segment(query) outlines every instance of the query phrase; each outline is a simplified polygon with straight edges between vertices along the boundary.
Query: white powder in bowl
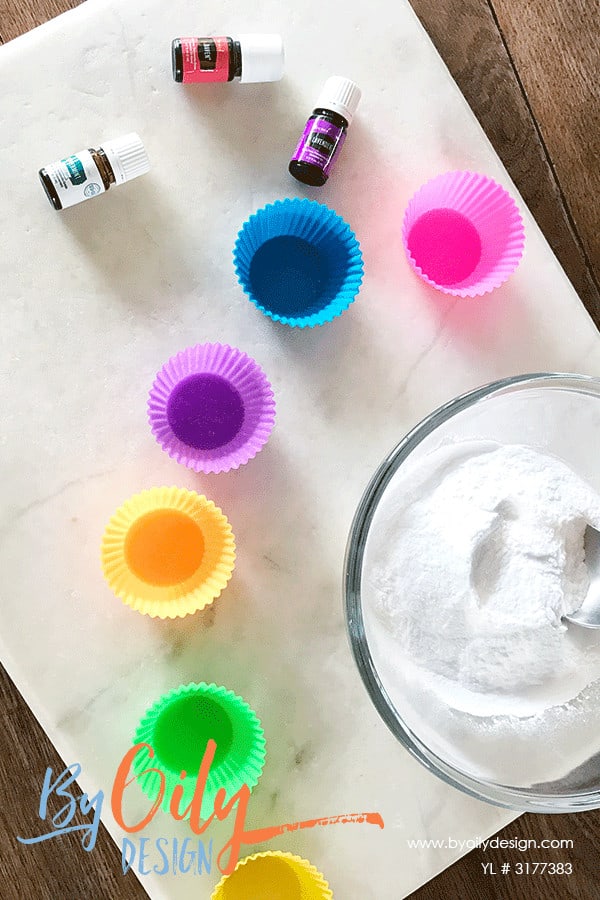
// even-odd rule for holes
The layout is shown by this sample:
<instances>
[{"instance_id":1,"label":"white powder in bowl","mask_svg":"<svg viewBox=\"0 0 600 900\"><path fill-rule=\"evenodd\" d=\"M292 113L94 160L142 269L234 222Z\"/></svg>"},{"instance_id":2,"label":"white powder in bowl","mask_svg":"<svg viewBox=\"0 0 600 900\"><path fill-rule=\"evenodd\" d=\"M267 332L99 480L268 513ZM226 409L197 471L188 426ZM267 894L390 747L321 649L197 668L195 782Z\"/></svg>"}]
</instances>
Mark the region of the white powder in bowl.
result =
<instances>
[{"instance_id":1,"label":"white powder in bowl","mask_svg":"<svg viewBox=\"0 0 600 900\"><path fill-rule=\"evenodd\" d=\"M547 734L547 722L572 724L573 712L566 707L575 697L583 719L587 716L583 694L600 676L600 633L565 623L562 617L582 606L590 582L584 556L584 532L588 523L600 530L600 496L561 460L520 445L471 442L440 448L394 478L377 512L377 527L370 530L363 572L363 597L373 615L367 629L385 680L409 693L414 707L438 736L446 733L456 753L460 750L457 731L489 742L496 735L509 743L512 737ZM532 779L555 776L548 766L530 773ZM571 758L565 770L582 761ZM581 747L583 760L590 749Z\"/></svg>"}]
</instances>

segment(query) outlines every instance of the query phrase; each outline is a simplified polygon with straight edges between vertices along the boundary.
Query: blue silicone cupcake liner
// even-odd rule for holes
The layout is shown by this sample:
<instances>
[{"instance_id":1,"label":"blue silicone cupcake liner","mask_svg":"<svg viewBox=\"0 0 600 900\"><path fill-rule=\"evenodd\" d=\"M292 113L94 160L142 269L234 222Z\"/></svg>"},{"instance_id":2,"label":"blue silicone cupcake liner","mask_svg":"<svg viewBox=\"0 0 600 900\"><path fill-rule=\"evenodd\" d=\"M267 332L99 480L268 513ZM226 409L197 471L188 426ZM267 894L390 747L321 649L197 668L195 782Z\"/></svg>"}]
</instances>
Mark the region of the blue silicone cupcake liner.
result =
<instances>
[{"instance_id":1,"label":"blue silicone cupcake liner","mask_svg":"<svg viewBox=\"0 0 600 900\"><path fill-rule=\"evenodd\" d=\"M334 211L316 201L294 198L268 204L249 217L240 231L233 251L235 272L244 291L259 310L274 320L295 327L312 327L325 324L341 314L354 300L359 291L363 276L363 262L359 243L347 223Z\"/></svg>"}]
</instances>

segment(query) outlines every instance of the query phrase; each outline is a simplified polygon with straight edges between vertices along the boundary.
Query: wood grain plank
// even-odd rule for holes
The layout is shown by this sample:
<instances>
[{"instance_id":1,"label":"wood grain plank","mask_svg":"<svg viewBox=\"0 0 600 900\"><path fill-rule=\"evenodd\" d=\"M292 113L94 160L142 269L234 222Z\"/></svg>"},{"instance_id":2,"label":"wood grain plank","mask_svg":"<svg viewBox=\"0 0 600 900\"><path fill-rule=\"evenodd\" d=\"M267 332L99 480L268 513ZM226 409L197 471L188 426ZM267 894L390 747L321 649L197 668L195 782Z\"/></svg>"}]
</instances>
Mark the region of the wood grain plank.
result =
<instances>
[{"instance_id":1,"label":"wood grain plank","mask_svg":"<svg viewBox=\"0 0 600 900\"><path fill-rule=\"evenodd\" d=\"M521 35L522 50L521 68L517 71L495 18L493 9L482 0L412 0L412 5L458 84L593 319L600 326L600 292L597 279L585 247L590 245L587 223L596 213L588 212L577 217L586 231L586 244L578 232L574 218L567 204L567 192L570 197L574 191L562 187L557 177L570 163L559 163L550 158L522 86L528 79L527 29ZM585 133L580 158L583 166L580 181L589 185L588 204L594 206L593 197L600 195L600 176L598 164L593 161L598 149L599 132L597 127ZM538 61L536 70L550 72L554 64L556 42L561 44L565 59L579 56L578 32L560 31L552 45L534 44ZM588 70L581 80L586 83L598 75L591 52L579 59L579 65ZM552 0L555 5L577 3L588 8L587 22L592 18L592 10L599 0ZM520 0L499 0L514 10L530 8L533 3ZM555 139L552 143L560 153L561 144ZM550 129L556 125L557 116L546 128Z\"/></svg>"},{"instance_id":2,"label":"wood grain plank","mask_svg":"<svg viewBox=\"0 0 600 900\"><path fill-rule=\"evenodd\" d=\"M133 873L122 875L119 851L104 827L100 827L96 846L91 852L84 851L77 832L32 845L23 845L17 841L17 836L27 838L47 832L38 815L40 793L47 766L51 766L56 777L67 768L1 665L0 667L0 895L3 900L107 900L144 900L148 897ZM81 824L86 821L78 814L73 823ZM57 805L51 812L59 811Z\"/></svg>"},{"instance_id":3,"label":"wood grain plank","mask_svg":"<svg viewBox=\"0 0 600 900\"><path fill-rule=\"evenodd\" d=\"M34 0L0 0L0 43L4 43L24 33L66 11L81 4L82 0L42 0L38 2Z\"/></svg>"},{"instance_id":4,"label":"wood grain plank","mask_svg":"<svg viewBox=\"0 0 600 900\"><path fill-rule=\"evenodd\" d=\"M517 3L512 0L490 0L513 62L520 74L521 82L562 191L564 201L570 212L597 283L600 279L600 205L597 201L600 188L600 0L530 0L526 3Z\"/></svg>"}]
</instances>

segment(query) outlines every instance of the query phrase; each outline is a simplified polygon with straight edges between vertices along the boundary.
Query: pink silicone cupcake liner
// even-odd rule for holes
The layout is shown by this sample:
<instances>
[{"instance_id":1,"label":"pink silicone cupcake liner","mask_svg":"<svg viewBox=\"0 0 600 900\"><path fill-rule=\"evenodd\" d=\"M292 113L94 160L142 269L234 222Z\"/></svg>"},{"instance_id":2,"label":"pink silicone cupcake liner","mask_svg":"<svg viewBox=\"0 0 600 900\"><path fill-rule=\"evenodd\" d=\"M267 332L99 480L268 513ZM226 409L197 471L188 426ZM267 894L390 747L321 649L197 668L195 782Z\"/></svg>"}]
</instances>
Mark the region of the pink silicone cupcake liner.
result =
<instances>
[{"instance_id":1,"label":"pink silicone cupcake liner","mask_svg":"<svg viewBox=\"0 0 600 900\"><path fill-rule=\"evenodd\" d=\"M425 281L444 293L462 297L477 297L489 292L503 284L515 270L523 254L525 239L523 222L515 202L503 187L489 177L470 172L451 172L440 175L423 185L410 200L404 216L402 238L407 257L414 271Z\"/></svg>"},{"instance_id":2,"label":"pink silicone cupcake liner","mask_svg":"<svg viewBox=\"0 0 600 900\"><path fill-rule=\"evenodd\" d=\"M157 375L149 395L148 412L152 432L163 449L178 462L197 472L218 473L237 468L254 457L266 442L273 428L275 417L275 405L272 389L261 367L247 354L235 348L219 343L206 343L185 349L169 359Z\"/></svg>"}]
</instances>

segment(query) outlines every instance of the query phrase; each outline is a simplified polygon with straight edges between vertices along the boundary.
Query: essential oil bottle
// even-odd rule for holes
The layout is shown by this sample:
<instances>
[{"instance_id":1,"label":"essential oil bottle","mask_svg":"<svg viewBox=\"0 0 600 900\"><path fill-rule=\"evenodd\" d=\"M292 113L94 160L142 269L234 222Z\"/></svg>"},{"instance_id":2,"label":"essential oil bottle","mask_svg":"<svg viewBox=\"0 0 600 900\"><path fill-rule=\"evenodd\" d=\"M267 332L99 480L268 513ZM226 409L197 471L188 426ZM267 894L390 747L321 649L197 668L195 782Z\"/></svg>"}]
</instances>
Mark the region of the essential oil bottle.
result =
<instances>
[{"instance_id":1,"label":"essential oil bottle","mask_svg":"<svg viewBox=\"0 0 600 900\"><path fill-rule=\"evenodd\" d=\"M49 200L57 211L72 206L108 190L113 185L120 185L146 173L150 166L144 146L139 136L135 132L106 142L97 149L85 149L39 170L39 176Z\"/></svg>"},{"instance_id":2,"label":"essential oil bottle","mask_svg":"<svg viewBox=\"0 0 600 900\"><path fill-rule=\"evenodd\" d=\"M276 34L243 34L236 38L226 37L197 37L175 38L172 43L172 63L174 80L178 82L193 83L227 82L237 78L243 83L258 82L273 82L282 79L284 70L284 48L281 36Z\"/></svg>"},{"instance_id":3,"label":"essential oil bottle","mask_svg":"<svg viewBox=\"0 0 600 900\"><path fill-rule=\"evenodd\" d=\"M351 123L361 97L361 91L357 84L346 78L339 76L332 76L325 83L312 114L306 124L304 131L289 165L289 171L298 180L310 186L321 186L325 184L344 143L348 127Z\"/></svg>"}]
</instances>

